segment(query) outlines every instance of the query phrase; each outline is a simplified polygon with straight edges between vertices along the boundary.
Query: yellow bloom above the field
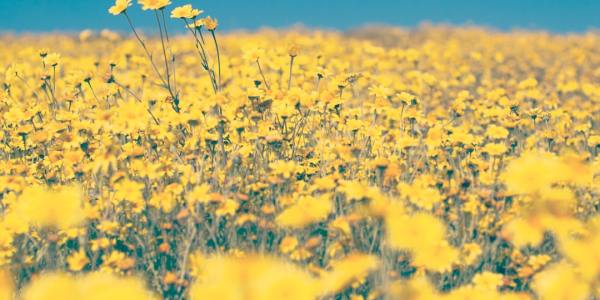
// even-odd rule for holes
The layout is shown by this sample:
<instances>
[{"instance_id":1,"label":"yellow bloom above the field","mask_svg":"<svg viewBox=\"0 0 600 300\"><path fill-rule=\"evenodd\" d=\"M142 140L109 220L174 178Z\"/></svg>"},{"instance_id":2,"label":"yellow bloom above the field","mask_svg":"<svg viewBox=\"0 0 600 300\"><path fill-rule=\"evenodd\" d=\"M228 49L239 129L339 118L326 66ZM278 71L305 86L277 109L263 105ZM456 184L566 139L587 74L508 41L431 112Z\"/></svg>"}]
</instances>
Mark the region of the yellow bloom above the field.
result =
<instances>
[{"instance_id":1,"label":"yellow bloom above the field","mask_svg":"<svg viewBox=\"0 0 600 300\"><path fill-rule=\"evenodd\" d=\"M330 194L326 194L317 197L309 196L303 196L298 199L296 203L282 212L276 219L278 224L285 227L300 228L310 224L325 220L331 212L333 206Z\"/></svg>"},{"instance_id":2,"label":"yellow bloom above the field","mask_svg":"<svg viewBox=\"0 0 600 300\"><path fill-rule=\"evenodd\" d=\"M116 0L114 5L110 7L108 11L113 15L119 15L126 11L129 6L131 6L131 0Z\"/></svg>"},{"instance_id":3,"label":"yellow bloom above the field","mask_svg":"<svg viewBox=\"0 0 600 300\"><path fill-rule=\"evenodd\" d=\"M177 7L171 11L171 18L192 19L196 17L202 13L203 11L196 9L193 8L191 4L188 4L183 6Z\"/></svg>"},{"instance_id":4,"label":"yellow bloom above the field","mask_svg":"<svg viewBox=\"0 0 600 300\"><path fill-rule=\"evenodd\" d=\"M204 18L202 22L204 26L207 30L212 31L216 30L218 25L218 20L210 17L209 15L208 17Z\"/></svg>"},{"instance_id":5,"label":"yellow bloom above the field","mask_svg":"<svg viewBox=\"0 0 600 300\"><path fill-rule=\"evenodd\" d=\"M145 10L158 10L163 9L167 6L171 4L171 0L138 0L138 4L142 5L142 9Z\"/></svg>"}]
</instances>

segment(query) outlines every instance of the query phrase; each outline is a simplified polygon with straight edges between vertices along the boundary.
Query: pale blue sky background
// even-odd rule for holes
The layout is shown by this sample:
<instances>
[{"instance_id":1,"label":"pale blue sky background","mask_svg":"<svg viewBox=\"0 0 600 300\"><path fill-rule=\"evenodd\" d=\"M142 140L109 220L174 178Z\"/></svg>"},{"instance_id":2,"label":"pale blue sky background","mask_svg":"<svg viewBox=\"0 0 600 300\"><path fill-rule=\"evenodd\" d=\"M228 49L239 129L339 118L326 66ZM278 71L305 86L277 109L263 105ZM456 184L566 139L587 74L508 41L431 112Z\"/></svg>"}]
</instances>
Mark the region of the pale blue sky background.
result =
<instances>
[{"instance_id":1,"label":"pale blue sky background","mask_svg":"<svg viewBox=\"0 0 600 300\"><path fill-rule=\"evenodd\" d=\"M254 29L264 26L281 28L301 23L310 27L318 27L342 30L366 24L382 24L406 26L414 26L424 21L430 21L434 23L477 24L503 29L521 28L545 30L559 32L584 31L591 28L600 28L600 0L507 0L503 1L473 0L289 0L172 0L175 5L190 3L197 7L204 9L206 13L219 18L222 30L241 29ZM123 18L110 16L107 12L113 1L109 0L0 0L0 31L54 31L58 30L75 31L87 28L96 29L106 28L125 30L127 25ZM134 4L130 10L136 24L149 29L153 20L150 15L142 13L138 5Z\"/></svg>"}]
</instances>

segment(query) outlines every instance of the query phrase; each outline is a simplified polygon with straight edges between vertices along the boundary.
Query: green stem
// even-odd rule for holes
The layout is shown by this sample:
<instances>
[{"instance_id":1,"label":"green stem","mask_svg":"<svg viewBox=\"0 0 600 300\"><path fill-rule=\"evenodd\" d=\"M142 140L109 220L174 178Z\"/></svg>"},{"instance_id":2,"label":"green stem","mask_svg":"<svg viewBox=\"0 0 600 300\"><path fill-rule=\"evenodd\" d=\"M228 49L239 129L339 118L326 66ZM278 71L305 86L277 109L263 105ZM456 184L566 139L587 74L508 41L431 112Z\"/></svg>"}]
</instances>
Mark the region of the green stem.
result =
<instances>
[{"instance_id":1,"label":"green stem","mask_svg":"<svg viewBox=\"0 0 600 300\"><path fill-rule=\"evenodd\" d=\"M221 63L219 46L216 37L215 32L214 30L210 30L215 46L217 55L218 71L218 90L222 89L221 88Z\"/></svg>"},{"instance_id":2,"label":"green stem","mask_svg":"<svg viewBox=\"0 0 600 300\"><path fill-rule=\"evenodd\" d=\"M293 66L295 58L295 56L289 56L291 57L290 62L289 75L288 86L288 90L292 89L291 88L292 80L292 74Z\"/></svg>"}]
</instances>

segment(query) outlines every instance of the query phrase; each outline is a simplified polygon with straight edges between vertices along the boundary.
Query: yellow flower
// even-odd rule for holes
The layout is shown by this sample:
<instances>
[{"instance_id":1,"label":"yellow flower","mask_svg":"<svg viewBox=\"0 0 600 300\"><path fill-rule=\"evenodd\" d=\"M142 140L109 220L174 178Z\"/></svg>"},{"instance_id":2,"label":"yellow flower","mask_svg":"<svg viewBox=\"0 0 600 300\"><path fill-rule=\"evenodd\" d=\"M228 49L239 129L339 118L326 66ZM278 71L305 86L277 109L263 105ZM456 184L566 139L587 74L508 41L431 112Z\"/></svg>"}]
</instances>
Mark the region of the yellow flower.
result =
<instances>
[{"instance_id":1,"label":"yellow flower","mask_svg":"<svg viewBox=\"0 0 600 300\"><path fill-rule=\"evenodd\" d=\"M488 143L483 147L482 152L487 153L492 156L500 156L506 153L507 149L506 145L505 145L501 143Z\"/></svg>"},{"instance_id":2,"label":"yellow flower","mask_svg":"<svg viewBox=\"0 0 600 300\"><path fill-rule=\"evenodd\" d=\"M317 281L307 273L292 265L269 257L253 256L240 258L215 256L201 261L201 274L191 288L190 299L194 300L203 299L221 299L225 300L246 299L250 300L273 299L307 300L316 299L319 291Z\"/></svg>"},{"instance_id":3,"label":"yellow flower","mask_svg":"<svg viewBox=\"0 0 600 300\"><path fill-rule=\"evenodd\" d=\"M51 190L40 186L32 186L25 189L19 198L19 202L12 213L27 222L32 226L53 227L65 230L78 225L85 219L85 213L83 207L83 195L79 188L71 186L58 187Z\"/></svg>"},{"instance_id":4,"label":"yellow flower","mask_svg":"<svg viewBox=\"0 0 600 300\"><path fill-rule=\"evenodd\" d=\"M438 204L443 200L442 196L437 189L429 186L429 183L426 178L418 178L410 185L403 182L399 183L397 187L400 193L404 197L408 197L409 201L413 204L419 207L427 210L431 210L434 206Z\"/></svg>"},{"instance_id":5,"label":"yellow flower","mask_svg":"<svg viewBox=\"0 0 600 300\"><path fill-rule=\"evenodd\" d=\"M495 290L503 284L503 275L486 271L475 275L472 281L476 288L480 288L486 290Z\"/></svg>"},{"instance_id":6,"label":"yellow flower","mask_svg":"<svg viewBox=\"0 0 600 300\"><path fill-rule=\"evenodd\" d=\"M327 218L333 207L330 195L326 194L318 197L306 196L300 197L295 204L285 210L277 216L276 220L278 224L285 227L300 228L313 223L321 221Z\"/></svg>"},{"instance_id":7,"label":"yellow flower","mask_svg":"<svg viewBox=\"0 0 600 300\"><path fill-rule=\"evenodd\" d=\"M218 20L216 19L214 19L209 16L202 20L202 23L207 30L212 31L216 30L218 25Z\"/></svg>"},{"instance_id":8,"label":"yellow flower","mask_svg":"<svg viewBox=\"0 0 600 300\"><path fill-rule=\"evenodd\" d=\"M355 253L333 263L332 270L324 274L321 279L321 292L329 294L335 293L341 290L355 281L361 280L368 275L368 273L379 267L379 261L375 256Z\"/></svg>"},{"instance_id":9,"label":"yellow flower","mask_svg":"<svg viewBox=\"0 0 600 300\"><path fill-rule=\"evenodd\" d=\"M175 18L192 19L196 17L204 11L192 8L192 5L188 4L183 6L177 7L171 11L171 18Z\"/></svg>"},{"instance_id":10,"label":"yellow flower","mask_svg":"<svg viewBox=\"0 0 600 300\"><path fill-rule=\"evenodd\" d=\"M418 213L412 216L402 215L397 215L391 211L386 217L386 225L388 242L391 247L398 249L409 249L418 252L419 250L426 249L445 239L446 231L444 224L438 219L430 214Z\"/></svg>"},{"instance_id":11,"label":"yellow flower","mask_svg":"<svg viewBox=\"0 0 600 300\"><path fill-rule=\"evenodd\" d=\"M590 288L589 283L579 278L574 268L566 263L560 263L547 269L535 276L533 283L533 289L540 298L546 300L563 300L567 299L572 300L580 300L589 299Z\"/></svg>"},{"instance_id":12,"label":"yellow flower","mask_svg":"<svg viewBox=\"0 0 600 300\"><path fill-rule=\"evenodd\" d=\"M145 10L158 10L163 9L167 6L171 4L171 0L138 0L138 4L142 5L142 9Z\"/></svg>"},{"instance_id":13,"label":"yellow flower","mask_svg":"<svg viewBox=\"0 0 600 300\"><path fill-rule=\"evenodd\" d=\"M204 183L197 186L188 194L186 198L189 205L193 207L196 203L208 203L210 199L210 189L211 189L210 185Z\"/></svg>"},{"instance_id":14,"label":"yellow flower","mask_svg":"<svg viewBox=\"0 0 600 300\"><path fill-rule=\"evenodd\" d=\"M143 196L142 191L144 187L144 184L133 181L129 179L124 179L115 184L115 190L114 199L115 203L119 203L122 201L128 201L136 205L141 205L143 202Z\"/></svg>"},{"instance_id":15,"label":"yellow flower","mask_svg":"<svg viewBox=\"0 0 600 300\"><path fill-rule=\"evenodd\" d=\"M518 218L511 221L504 227L503 231L503 235L513 244L517 247L522 247L528 245L535 246L539 245L542 241L544 236L545 229L542 224L539 223L539 220L535 219L526 219Z\"/></svg>"},{"instance_id":16,"label":"yellow flower","mask_svg":"<svg viewBox=\"0 0 600 300\"><path fill-rule=\"evenodd\" d=\"M441 241L428 245L428 246L413 250L412 253L414 261L414 265L425 268L428 270L438 272L445 272L450 270L455 263L457 263L459 255L459 251L453 247L449 245L447 241L441 239Z\"/></svg>"},{"instance_id":17,"label":"yellow flower","mask_svg":"<svg viewBox=\"0 0 600 300\"><path fill-rule=\"evenodd\" d=\"M191 29L195 29L203 27L205 25L204 21L206 21L203 19L200 19L196 20L192 23L187 25L187 27Z\"/></svg>"},{"instance_id":18,"label":"yellow flower","mask_svg":"<svg viewBox=\"0 0 600 300\"><path fill-rule=\"evenodd\" d=\"M532 193L548 187L552 184L557 182L564 178L565 169L563 165L557 157L547 152L528 152L523 154L518 158L510 162L506 168L502 176L506 184L509 191L517 194L526 193Z\"/></svg>"},{"instance_id":19,"label":"yellow flower","mask_svg":"<svg viewBox=\"0 0 600 300\"><path fill-rule=\"evenodd\" d=\"M467 243L463 245L462 252L462 256L465 264L468 265L473 264L477 258L481 255L482 251L480 246L476 243Z\"/></svg>"},{"instance_id":20,"label":"yellow flower","mask_svg":"<svg viewBox=\"0 0 600 300\"><path fill-rule=\"evenodd\" d=\"M134 277L119 277L109 273L96 272L87 275L77 280L78 291L80 291L80 299L99 300L111 299L112 300L127 300L131 299L150 300L157 299L152 293L147 291L146 287L143 281Z\"/></svg>"},{"instance_id":21,"label":"yellow flower","mask_svg":"<svg viewBox=\"0 0 600 300\"><path fill-rule=\"evenodd\" d=\"M131 0L115 0L115 4L114 5L110 7L108 11L113 15L119 15L127 10L128 7L131 6Z\"/></svg>"},{"instance_id":22,"label":"yellow flower","mask_svg":"<svg viewBox=\"0 0 600 300\"><path fill-rule=\"evenodd\" d=\"M13 299L13 284L12 279L10 275L10 273L5 270L0 270L0 299L5 300Z\"/></svg>"},{"instance_id":23,"label":"yellow flower","mask_svg":"<svg viewBox=\"0 0 600 300\"><path fill-rule=\"evenodd\" d=\"M69 267L69 270L77 272L77 271L81 271L89 262L89 260L84 250L82 249L79 251L74 253L66 259Z\"/></svg>"},{"instance_id":24,"label":"yellow flower","mask_svg":"<svg viewBox=\"0 0 600 300\"><path fill-rule=\"evenodd\" d=\"M24 290L22 294L22 300L53 300L57 299L70 300L78 300L82 296L78 292L78 288L77 284L73 278L64 274L45 274L40 277L33 280Z\"/></svg>"},{"instance_id":25,"label":"yellow flower","mask_svg":"<svg viewBox=\"0 0 600 300\"><path fill-rule=\"evenodd\" d=\"M122 300L134 299L147 300L154 299L153 295L147 291L142 281L135 278L122 278L108 273L94 272L81 277L72 277L65 274L44 274L40 277L35 279L24 289L22 300L53 300L57 299L76 300L82 299L97 300L103 300L107 299Z\"/></svg>"},{"instance_id":26,"label":"yellow flower","mask_svg":"<svg viewBox=\"0 0 600 300\"><path fill-rule=\"evenodd\" d=\"M287 50L288 55L292 57L295 57L299 55L300 49L299 45L295 43L292 43L288 45Z\"/></svg>"},{"instance_id":27,"label":"yellow flower","mask_svg":"<svg viewBox=\"0 0 600 300\"><path fill-rule=\"evenodd\" d=\"M217 216L234 215L239 207L239 203L236 201L231 199L227 199L221 203L220 207L216 209L215 213Z\"/></svg>"},{"instance_id":28,"label":"yellow flower","mask_svg":"<svg viewBox=\"0 0 600 300\"><path fill-rule=\"evenodd\" d=\"M506 128L499 126L495 125L491 125L487 128L486 133L486 135L493 139L502 139L506 138L509 134L509 132Z\"/></svg>"},{"instance_id":29,"label":"yellow flower","mask_svg":"<svg viewBox=\"0 0 600 300\"><path fill-rule=\"evenodd\" d=\"M44 57L44 63L49 66L56 67L61 61L61 55L57 53L51 53Z\"/></svg>"},{"instance_id":30,"label":"yellow flower","mask_svg":"<svg viewBox=\"0 0 600 300\"><path fill-rule=\"evenodd\" d=\"M279 160L270 164L269 166L273 171L276 174L280 175L284 178L289 178L293 176L296 172L298 168L297 164L293 161L287 161Z\"/></svg>"},{"instance_id":31,"label":"yellow flower","mask_svg":"<svg viewBox=\"0 0 600 300\"><path fill-rule=\"evenodd\" d=\"M298 240L295 237L291 236L285 236L287 237L283 238L280 244L279 248L281 253L286 254L290 253L291 251L295 250L298 244Z\"/></svg>"}]
</instances>

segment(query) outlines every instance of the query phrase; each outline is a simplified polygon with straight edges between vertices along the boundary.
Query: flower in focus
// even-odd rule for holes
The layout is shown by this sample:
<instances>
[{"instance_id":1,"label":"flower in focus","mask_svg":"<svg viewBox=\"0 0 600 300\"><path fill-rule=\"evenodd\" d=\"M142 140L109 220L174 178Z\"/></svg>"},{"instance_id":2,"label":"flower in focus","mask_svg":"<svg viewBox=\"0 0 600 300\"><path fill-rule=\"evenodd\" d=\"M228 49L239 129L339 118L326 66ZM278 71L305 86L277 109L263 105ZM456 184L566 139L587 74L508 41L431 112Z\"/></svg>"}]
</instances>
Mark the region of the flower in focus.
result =
<instances>
[{"instance_id":1,"label":"flower in focus","mask_svg":"<svg viewBox=\"0 0 600 300\"><path fill-rule=\"evenodd\" d=\"M189 4L182 6L174 8L171 13L171 18L175 18L192 19L196 17L202 13L202 11L197 9L195 9Z\"/></svg>"},{"instance_id":2,"label":"flower in focus","mask_svg":"<svg viewBox=\"0 0 600 300\"><path fill-rule=\"evenodd\" d=\"M216 19L214 19L209 16L203 19L202 18L202 23L207 30L212 31L216 30L218 25L218 20Z\"/></svg>"},{"instance_id":3,"label":"flower in focus","mask_svg":"<svg viewBox=\"0 0 600 300\"><path fill-rule=\"evenodd\" d=\"M113 15L119 15L127 10L128 7L131 6L131 0L116 0L114 5L110 7L108 11Z\"/></svg>"},{"instance_id":4,"label":"flower in focus","mask_svg":"<svg viewBox=\"0 0 600 300\"><path fill-rule=\"evenodd\" d=\"M138 3L143 6L142 7L143 10L158 10L162 9L171 4L171 0L138 0Z\"/></svg>"}]
</instances>

